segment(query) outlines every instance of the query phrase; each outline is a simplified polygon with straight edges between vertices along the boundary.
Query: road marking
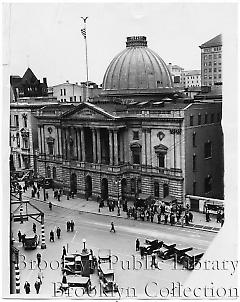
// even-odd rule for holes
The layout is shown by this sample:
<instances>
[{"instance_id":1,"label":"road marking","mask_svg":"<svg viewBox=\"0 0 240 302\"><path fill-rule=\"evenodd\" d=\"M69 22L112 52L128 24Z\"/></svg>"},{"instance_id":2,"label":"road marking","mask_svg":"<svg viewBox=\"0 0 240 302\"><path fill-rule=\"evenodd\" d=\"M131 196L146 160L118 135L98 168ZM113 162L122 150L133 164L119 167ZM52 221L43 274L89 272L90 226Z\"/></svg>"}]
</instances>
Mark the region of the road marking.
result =
<instances>
[{"instance_id":1,"label":"road marking","mask_svg":"<svg viewBox=\"0 0 240 302\"><path fill-rule=\"evenodd\" d=\"M72 240L70 241L73 242L76 236L77 232L78 231L76 231L74 236Z\"/></svg>"}]
</instances>

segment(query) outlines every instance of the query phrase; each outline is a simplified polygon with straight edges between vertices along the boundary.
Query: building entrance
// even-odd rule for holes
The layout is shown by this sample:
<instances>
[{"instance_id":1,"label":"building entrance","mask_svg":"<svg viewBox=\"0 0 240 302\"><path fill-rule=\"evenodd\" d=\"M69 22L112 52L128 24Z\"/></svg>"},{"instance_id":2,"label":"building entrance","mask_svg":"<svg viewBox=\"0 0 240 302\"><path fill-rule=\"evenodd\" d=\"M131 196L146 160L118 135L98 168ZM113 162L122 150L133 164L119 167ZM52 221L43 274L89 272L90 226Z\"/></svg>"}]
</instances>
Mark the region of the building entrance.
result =
<instances>
[{"instance_id":1,"label":"building entrance","mask_svg":"<svg viewBox=\"0 0 240 302\"><path fill-rule=\"evenodd\" d=\"M101 182L101 198L104 200L108 199L108 180L105 178L103 178Z\"/></svg>"},{"instance_id":2,"label":"building entrance","mask_svg":"<svg viewBox=\"0 0 240 302\"><path fill-rule=\"evenodd\" d=\"M127 182L125 178L124 177L121 181L121 191L122 199L124 200L126 198L127 192Z\"/></svg>"},{"instance_id":3,"label":"building entrance","mask_svg":"<svg viewBox=\"0 0 240 302\"><path fill-rule=\"evenodd\" d=\"M73 192L75 195L77 192L77 175L74 173L71 174L70 184L70 188L71 192Z\"/></svg>"},{"instance_id":4,"label":"building entrance","mask_svg":"<svg viewBox=\"0 0 240 302\"><path fill-rule=\"evenodd\" d=\"M88 199L91 195L92 197L92 180L91 176L88 175L86 178L86 184L85 182L86 188L86 196Z\"/></svg>"}]
</instances>

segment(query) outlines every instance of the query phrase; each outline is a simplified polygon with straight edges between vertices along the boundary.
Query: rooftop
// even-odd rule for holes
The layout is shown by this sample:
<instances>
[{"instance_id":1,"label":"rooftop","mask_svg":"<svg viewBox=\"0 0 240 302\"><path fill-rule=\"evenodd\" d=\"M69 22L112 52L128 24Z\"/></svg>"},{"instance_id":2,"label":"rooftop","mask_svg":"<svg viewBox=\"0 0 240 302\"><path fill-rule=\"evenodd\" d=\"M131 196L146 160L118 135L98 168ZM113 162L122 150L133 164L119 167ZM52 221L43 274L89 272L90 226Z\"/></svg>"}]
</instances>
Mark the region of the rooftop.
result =
<instances>
[{"instance_id":1,"label":"rooftop","mask_svg":"<svg viewBox=\"0 0 240 302\"><path fill-rule=\"evenodd\" d=\"M210 40L204 43L200 46L198 47L203 48L207 48L211 47L222 46L222 35L220 34Z\"/></svg>"}]
</instances>

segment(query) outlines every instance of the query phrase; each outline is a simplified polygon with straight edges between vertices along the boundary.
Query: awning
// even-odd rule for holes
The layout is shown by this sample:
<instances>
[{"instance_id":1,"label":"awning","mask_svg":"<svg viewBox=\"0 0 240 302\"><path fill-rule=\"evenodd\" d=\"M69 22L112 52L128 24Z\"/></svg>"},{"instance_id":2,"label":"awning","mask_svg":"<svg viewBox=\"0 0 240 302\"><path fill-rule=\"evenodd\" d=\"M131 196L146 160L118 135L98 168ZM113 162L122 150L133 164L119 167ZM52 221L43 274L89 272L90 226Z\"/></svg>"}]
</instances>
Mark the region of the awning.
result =
<instances>
[{"instance_id":1,"label":"awning","mask_svg":"<svg viewBox=\"0 0 240 302\"><path fill-rule=\"evenodd\" d=\"M138 199L145 200L149 199L150 197L151 196L143 193L141 193L138 195Z\"/></svg>"},{"instance_id":2,"label":"awning","mask_svg":"<svg viewBox=\"0 0 240 302\"><path fill-rule=\"evenodd\" d=\"M165 197L165 199L164 197L162 201L165 202L173 202L177 201L177 198L173 196L169 195Z\"/></svg>"}]
</instances>

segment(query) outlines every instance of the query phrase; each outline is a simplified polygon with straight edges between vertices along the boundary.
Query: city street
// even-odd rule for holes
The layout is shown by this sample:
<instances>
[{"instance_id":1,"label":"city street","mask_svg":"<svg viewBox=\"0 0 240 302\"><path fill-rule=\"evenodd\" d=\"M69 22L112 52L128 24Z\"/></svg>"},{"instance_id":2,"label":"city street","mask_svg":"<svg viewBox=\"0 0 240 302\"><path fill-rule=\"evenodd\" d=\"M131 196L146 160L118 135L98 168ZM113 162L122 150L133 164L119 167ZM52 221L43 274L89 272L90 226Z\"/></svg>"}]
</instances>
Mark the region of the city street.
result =
<instances>
[{"instance_id":1,"label":"city street","mask_svg":"<svg viewBox=\"0 0 240 302\"><path fill-rule=\"evenodd\" d=\"M94 255L98 257L98 249L111 249L111 253L117 257L112 257L112 261L117 263L112 265L115 273L115 281L119 284L121 298L134 297L134 291L128 288L135 288L135 297L142 298L150 298L153 291L151 287L151 282L157 282L160 287L170 287L173 281L184 283L191 273L180 266L175 269L173 260L162 261L157 258L159 268L151 269L151 257L149 256L148 261L141 259L139 252L135 252L135 242L137 237L142 244L146 238L171 241L171 242L189 246L205 251L214 238L215 234L208 232L192 230L183 228L176 228L169 225L160 225L131 220L117 218L85 213L80 213L79 211L55 207L50 211L47 204L31 199L31 203L36 206L45 213L46 249L41 249L40 244L36 250L24 250L21 243L18 243L17 233L20 229L22 233L32 231L32 224L34 221L30 219L22 224L15 222L12 225L15 241L15 245L20 251L20 268L21 294L25 295L24 286L25 281L29 282L31 286L30 296L36 297L34 284L39 274L39 270L36 265L36 255L39 251L42 256L41 271L40 275L43 277L40 292L41 297L53 297L61 296L61 292L53 291L60 285L54 283L61 282L62 278L61 266L62 246L68 247L68 252L80 252L83 247L82 239L86 238L86 247L93 250ZM94 298L106 297L99 289L99 282L96 272L91 278L92 284L96 286L97 293L93 291ZM75 223L74 232L66 232L66 221L73 219ZM55 237L55 242L49 242L49 232L54 229ZM68 294L75 299L82 295L81 291L73 292ZM110 233L110 225L113 220L117 233ZM61 227L61 237L58 241L56 237L56 228ZM37 234L41 235L41 225L37 223ZM138 260L142 261L142 268L140 268ZM82 298L88 299L87 293ZM117 294L113 297L118 298Z\"/></svg>"}]
</instances>

